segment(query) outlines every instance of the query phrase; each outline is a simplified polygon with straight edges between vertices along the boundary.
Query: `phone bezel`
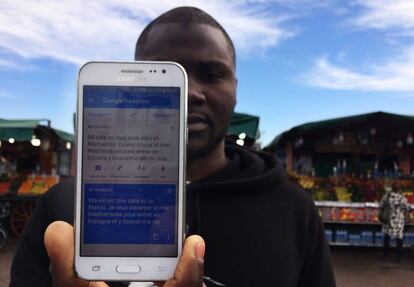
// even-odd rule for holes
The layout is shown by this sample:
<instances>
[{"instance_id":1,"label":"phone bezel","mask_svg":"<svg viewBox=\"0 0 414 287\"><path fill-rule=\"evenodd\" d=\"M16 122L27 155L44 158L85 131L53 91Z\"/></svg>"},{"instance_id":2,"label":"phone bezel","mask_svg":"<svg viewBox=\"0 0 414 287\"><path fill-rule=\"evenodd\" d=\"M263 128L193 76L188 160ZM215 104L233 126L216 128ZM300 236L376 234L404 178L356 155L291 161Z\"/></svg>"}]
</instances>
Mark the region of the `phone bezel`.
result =
<instances>
[{"instance_id":1,"label":"phone bezel","mask_svg":"<svg viewBox=\"0 0 414 287\"><path fill-rule=\"evenodd\" d=\"M183 67L177 63L171 62L145 61L138 61L134 62L88 62L81 67L78 74L77 109L77 122L76 126L77 158L76 196L75 203L75 260L74 265L75 271L80 278L91 280L134 281L153 281L166 280L172 277L177 263L182 251L183 241L185 237L184 231L185 189L186 138L187 134L187 76ZM82 191L81 187L82 165L83 125L83 85L127 86L180 87L180 105L179 158L179 176L177 221L177 243L178 252L177 257L90 257L80 256L81 224L81 209ZM141 269L140 273L118 273L115 268L119 265L139 265ZM92 266L100 266L99 271L92 271ZM129 76L124 78L117 77L124 74ZM167 73L161 73L164 69ZM158 72L149 72L154 70Z\"/></svg>"}]
</instances>

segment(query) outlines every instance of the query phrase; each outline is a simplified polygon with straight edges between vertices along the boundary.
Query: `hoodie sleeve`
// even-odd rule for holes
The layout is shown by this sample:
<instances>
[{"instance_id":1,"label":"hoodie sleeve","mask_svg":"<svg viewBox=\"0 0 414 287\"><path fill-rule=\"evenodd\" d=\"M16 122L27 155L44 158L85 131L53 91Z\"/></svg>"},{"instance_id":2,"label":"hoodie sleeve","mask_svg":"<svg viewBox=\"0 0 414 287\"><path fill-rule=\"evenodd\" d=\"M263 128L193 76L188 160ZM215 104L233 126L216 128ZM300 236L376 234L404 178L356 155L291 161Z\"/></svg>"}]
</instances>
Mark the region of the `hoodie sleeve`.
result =
<instances>
[{"instance_id":1,"label":"hoodie sleeve","mask_svg":"<svg viewBox=\"0 0 414 287\"><path fill-rule=\"evenodd\" d=\"M300 281L298 286L309 287L327 287L336 286L330 258L330 254L327 242L326 241L324 229L316 208L312 202L312 207L309 215L308 236L308 240L306 243L306 253L304 263L301 274Z\"/></svg>"},{"instance_id":2,"label":"hoodie sleeve","mask_svg":"<svg viewBox=\"0 0 414 287\"><path fill-rule=\"evenodd\" d=\"M69 178L54 186L46 193L40 197L31 218L26 227L12 264L10 287L26 287L37 286L45 287L52 286L52 280L49 271L49 267L50 261L44 245L44 233L49 224L57 220L62 220L73 225L74 211L74 178ZM107 282L110 287L123 287L128 286L121 282Z\"/></svg>"}]
</instances>

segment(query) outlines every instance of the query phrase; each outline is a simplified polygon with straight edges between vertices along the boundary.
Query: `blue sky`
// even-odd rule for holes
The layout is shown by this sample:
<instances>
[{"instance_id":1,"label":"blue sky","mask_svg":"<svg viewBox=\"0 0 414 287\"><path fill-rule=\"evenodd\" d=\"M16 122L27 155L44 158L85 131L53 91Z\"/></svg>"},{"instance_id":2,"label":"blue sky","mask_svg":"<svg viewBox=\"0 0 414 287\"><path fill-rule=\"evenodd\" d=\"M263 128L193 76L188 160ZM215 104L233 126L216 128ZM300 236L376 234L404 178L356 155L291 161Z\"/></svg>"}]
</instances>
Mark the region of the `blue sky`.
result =
<instances>
[{"instance_id":1,"label":"blue sky","mask_svg":"<svg viewBox=\"0 0 414 287\"><path fill-rule=\"evenodd\" d=\"M168 0L68 1L2 0L0 7L0 118L17 119L46 118L52 120L52 126L73 133L73 114L75 110L77 70L83 62L91 60L132 60L136 38L148 22L162 12L177 6L190 5L204 9L220 22L234 40L237 52L238 97L236 111L260 116L261 143L265 146L278 134L297 125L307 122L380 110L396 113L414 115L414 0L408 0L286 0L190 1Z\"/></svg>"}]
</instances>

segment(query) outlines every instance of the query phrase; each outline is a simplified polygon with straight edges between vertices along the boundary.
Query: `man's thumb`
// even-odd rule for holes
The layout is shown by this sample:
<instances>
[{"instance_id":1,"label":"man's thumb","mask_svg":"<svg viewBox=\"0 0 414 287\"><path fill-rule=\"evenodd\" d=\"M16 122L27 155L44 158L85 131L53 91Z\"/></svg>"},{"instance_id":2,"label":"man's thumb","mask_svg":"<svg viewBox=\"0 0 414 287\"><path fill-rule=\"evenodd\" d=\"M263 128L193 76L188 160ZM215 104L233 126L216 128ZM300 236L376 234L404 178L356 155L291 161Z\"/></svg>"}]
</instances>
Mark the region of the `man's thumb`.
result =
<instances>
[{"instance_id":1,"label":"man's thumb","mask_svg":"<svg viewBox=\"0 0 414 287\"><path fill-rule=\"evenodd\" d=\"M90 282L83 280L76 276L73 268L74 258L74 228L69 224L62 221L56 221L49 225L45 232L44 239L45 246L49 257L51 261L51 273L53 280L53 286L64 287L83 287L90 286ZM94 286L107 287L106 283L100 282L94 282Z\"/></svg>"},{"instance_id":2,"label":"man's thumb","mask_svg":"<svg viewBox=\"0 0 414 287\"><path fill-rule=\"evenodd\" d=\"M165 287L182 286L202 286L203 284L204 265L205 245L204 240L200 236L196 235L192 235L186 239L183 250L182 254L175 270L174 277L166 282Z\"/></svg>"}]
</instances>

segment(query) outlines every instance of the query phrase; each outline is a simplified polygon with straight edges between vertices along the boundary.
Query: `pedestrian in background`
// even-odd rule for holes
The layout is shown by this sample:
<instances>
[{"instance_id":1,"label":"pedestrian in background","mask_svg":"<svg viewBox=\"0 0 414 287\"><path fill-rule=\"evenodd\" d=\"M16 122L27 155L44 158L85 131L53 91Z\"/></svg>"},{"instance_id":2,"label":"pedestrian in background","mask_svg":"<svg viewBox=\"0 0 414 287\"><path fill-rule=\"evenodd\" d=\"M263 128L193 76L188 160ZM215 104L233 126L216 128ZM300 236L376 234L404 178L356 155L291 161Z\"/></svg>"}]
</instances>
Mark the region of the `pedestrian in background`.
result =
<instances>
[{"instance_id":1,"label":"pedestrian in background","mask_svg":"<svg viewBox=\"0 0 414 287\"><path fill-rule=\"evenodd\" d=\"M396 240L397 261L400 262L402 257L403 240L405 219L405 212L409 210L410 206L407 201L400 188L396 185L387 184L385 187L386 193L382 198L379 206L381 210L386 205L388 205L389 213L389 217L387 221L383 222L382 229L384 236L384 244L383 246L384 258L388 256L390 240L391 238Z\"/></svg>"}]
</instances>

